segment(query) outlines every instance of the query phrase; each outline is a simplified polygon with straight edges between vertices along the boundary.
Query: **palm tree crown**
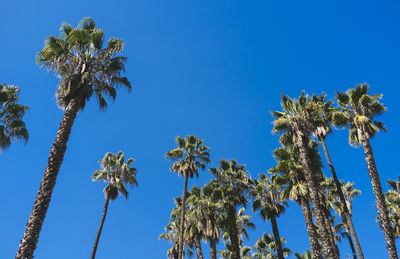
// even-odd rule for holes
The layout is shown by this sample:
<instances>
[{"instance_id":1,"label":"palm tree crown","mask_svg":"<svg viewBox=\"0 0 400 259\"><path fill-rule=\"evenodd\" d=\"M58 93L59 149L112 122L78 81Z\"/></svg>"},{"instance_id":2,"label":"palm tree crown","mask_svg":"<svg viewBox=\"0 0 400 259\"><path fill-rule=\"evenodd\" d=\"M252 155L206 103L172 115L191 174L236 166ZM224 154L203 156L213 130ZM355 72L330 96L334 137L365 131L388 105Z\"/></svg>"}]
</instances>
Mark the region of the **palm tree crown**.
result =
<instances>
[{"instance_id":1,"label":"palm tree crown","mask_svg":"<svg viewBox=\"0 0 400 259\"><path fill-rule=\"evenodd\" d=\"M54 70L55 74L60 78L58 88L56 92L57 102L61 108L65 109L72 99L76 100L81 110L85 107L86 101L90 99L94 94L97 99L101 109L105 109L108 106L104 96L109 96L113 101L116 97L116 86L125 86L130 90L131 84L126 77L121 77L121 73L125 70L126 57L116 55L123 50L124 44L123 40L113 37L108 40L107 47L103 48L104 37L104 31L96 27L95 21L88 17L81 20L77 28L74 28L67 23L63 23L60 29L62 33L61 37L49 36L45 42L45 46L37 55L37 62L49 70Z\"/></svg>"},{"instance_id":2,"label":"palm tree crown","mask_svg":"<svg viewBox=\"0 0 400 259\"><path fill-rule=\"evenodd\" d=\"M10 146L13 141L25 140L25 144L28 141L29 135L24 123L22 119L25 114L29 109L26 105L22 105L17 103L19 99L19 89L17 86L13 85L0 84L0 151L4 151Z\"/></svg>"},{"instance_id":3,"label":"palm tree crown","mask_svg":"<svg viewBox=\"0 0 400 259\"><path fill-rule=\"evenodd\" d=\"M93 181L99 181L108 183L104 190L105 196L110 198L111 201L117 198L119 194L123 196L127 199L128 197L128 192L125 185L129 185L131 186L138 185L136 177L136 169L131 166L134 161L133 157L126 160L126 162L124 161L125 157L124 152L120 151L116 154L106 153L103 159L99 161L101 165L101 170L97 170L93 173L92 178Z\"/></svg>"}]
</instances>

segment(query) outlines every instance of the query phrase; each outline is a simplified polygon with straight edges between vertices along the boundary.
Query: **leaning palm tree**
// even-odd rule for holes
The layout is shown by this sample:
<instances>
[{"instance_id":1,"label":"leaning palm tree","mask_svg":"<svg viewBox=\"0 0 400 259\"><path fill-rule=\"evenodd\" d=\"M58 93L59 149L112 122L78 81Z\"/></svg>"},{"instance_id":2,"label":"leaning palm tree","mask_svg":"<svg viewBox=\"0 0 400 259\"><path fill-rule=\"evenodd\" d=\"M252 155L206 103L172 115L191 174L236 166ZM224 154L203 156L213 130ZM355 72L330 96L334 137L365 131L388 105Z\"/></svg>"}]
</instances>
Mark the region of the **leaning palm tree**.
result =
<instances>
[{"instance_id":1,"label":"leaning palm tree","mask_svg":"<svg viewBox=\"0 0 400 259\"><path fill-rule=\"evenodd\" d=\"M107 213L109 201L113 201L120 195L124 196L127 200L128 196L128 192L125 185L135 186L133 185L138 185L136 177L136 169L131 166L135 159L130 158L125 162L125 157L124 152L120 151L116 154L106 153L103 159L99 161L101 166L101 170L97 170L93 173L92 178L93 181L97 181L104 182L108 183L104 189L105 199L105 203L102 216L90 258L94 259L96 254L98 244L103 226Z\"/></svg>"},{"instance_id":2,"label":"leaning palm tree","mask_svg":"<svg viewBox=\"0 0 400 259\"><path fill-rule=\"evenodd\" d=\"M247 202L246 194L248 193L252 182L244 166L240 164L235 160L221 160L219 163L219 167L211 168L210 171L216 178L215 182L219 185L220 203L222 204L224 213L221 224L224 231L229 237L230 243L231 245L232 259L240 259L240 236L237 218L237 208L240 206L246 206Z\"/></svg>"},{"instance_id":3,"label":"leaning palm tree","mask_svg":"<svg viewBox=\"0 0 400 259\"><path fill-rule=\"evenodd\" d=\"M343 212L341 216L345 225L345 228L349 230L354 241L357 252L360 259L364 259L364 257L359 240L358 239L352 219L351 215L346 205L345 207L346 201L343 192L341 188L341 184L339 180L334 167L327 147L326 140L327 136L332 133L331 123L332 115L337 109L333 107L332 101L325 101L326 96L323 94L319 96L312 96L311 101L315 103L321 112L319 114L321 123L313 129L313 135L321 142L324 152L327 161L335 184L340 201L343 205Z\"/></svg>"},{"instance_id":4,"label":"leaning palm tree","mask_svg":"<svg viewBox=\"0 0 400 259\"><path fill-rule=\"evenodd\" d=\"M309 97L302 92L299 99L293 99L283 94L281 104L283 111L275 111L271 114L276 118L273 122L273 133L283 134L292 137L294 145L299 149L300 159L302 167L308 188L309 194L313 207L314 216L320 232L321 238L321 244L326 258L337 258L338 256L330 238L329 232L324 221L324 216L323 207L319 199L318 192L317 183L313 176L312 163L308 150L308 146L310 142L310 136L311 132L320 122L319 115L320 111L313 102L309 102Z\"/></svg>"},{"instance_id":5,"label":"leaning palm tree","mask_svg":"<svg viewBox=\"0 0 400 259\"><path fill-rule=\"evenodd\" d=\"M281 199L280 194L281 188L278 184L274 184L269 177L265 174L261 174L258 180L256 179L253 189L250 192L250 196L254 197L254 202L253 200L252 207L253 211L257 211L260 210L260 214L264 221L270 220L271 222L273 234L277 250L278 259L284 259L284 256L278 227L277 222L277 218L284 212L287 205L286 201Z\"/></svg>"},{"instance_id":6,"label":"leaning palm tree","mask_svg":"<svg viewBox=\"0 0 400 259\"><path fill-rule=\"evenodd\" d=\"M180 137L181 136L176 137L176 143L178 148L171 150L166 153L166 158L169 160L175 161L170 169L173 172L177 172L178 176L182 176L185 178L184 183L184 187L182 197L182 210L180 224L181 224L180 229L181 230L180 237L179 259L183 259L184 255L184 247L183 243L184 237L185 224L186 200L187 188L189 176L191 178L196 175L198 177L199 173L199 169L204 170L207 164L211 162L209 152L210 148L204 145L204 141L200 139L193 135L189 135L184 138Z\"/></svg>"},{"instance_id":7,"label":"leaning palm tree","mask_svg":"<svg viewBox=\"0 0 400 259\"><path fill-rule=\"evenodd\" d=\"M350 89L346 92L337 92L336 98L341 110L333 114L332 121L334 125L349 128L349 140L350 144L356 147L361 146L363 147L369 175L372 185L376 201L377 208L385 238L386 244L390 259L398 259L398 256L392 228L390 222L387 208L381 185L380 179L376 165L370 140L381 130L387 131L383 123L374 120L374 117L383 113L387 108L379 101L382 97L382 94L369 95L369 85L365 83L363 84L358 84L354 89Z\"/></svg>"},{"instance_id":8,"label":"leaning palm tree","mask_svg":"<svg viewBox=\"0 0 400 259\"><path fill-rule=\"evenodd\" d=\"M19 89L17 86L13 85L0 84L0 151L4 151L10 146L12 142L20 140L28 141L29 135L24 123L22 119L25 114L29 109L26 105L18 104L19 98Z\"/></svg>"},{"instance_id":9,"label":"leaning palm tree","mask_svg":"<svg viewBox=\"0 0 400 259\"><path fill-rule=\"evenodd\" d=\"M116 96L116 87L125 86L130 89L131 85L127 78L120 75L125 69L124 64L127 58L116 55L122 51L124 43L121 39L112 38L108 41L107 46L103 48L104 34L103 30L99 29L91 18L84 18L76 29L65 23L61 27L62 37L49 36L46 40L44 48L37 54L37 62L49 70L53 70L60 79L56 94L56 99L59 106L65 111L58 130L56 138L51 149L44 175L30 216L16 256L17 259L31 259L37 244L39 236L49 205L60 167L62 163L73 124L79 110L83 110L87 101L94 95L98 101L100 108L104 110L107 106L106 96L114 100Z\"/></svg>"}]
</instances>

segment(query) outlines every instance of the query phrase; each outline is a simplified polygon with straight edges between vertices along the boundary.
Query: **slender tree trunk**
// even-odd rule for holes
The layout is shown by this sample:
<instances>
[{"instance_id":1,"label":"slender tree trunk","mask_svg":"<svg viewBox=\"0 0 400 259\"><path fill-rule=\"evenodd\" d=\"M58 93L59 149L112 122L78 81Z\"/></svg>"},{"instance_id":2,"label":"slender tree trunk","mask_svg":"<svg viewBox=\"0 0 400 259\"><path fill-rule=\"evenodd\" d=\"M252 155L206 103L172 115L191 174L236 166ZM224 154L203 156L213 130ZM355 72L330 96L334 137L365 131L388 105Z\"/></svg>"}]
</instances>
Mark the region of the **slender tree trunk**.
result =
<instances>
[{"instance_id":1,"label":"slender tree trunk","mask_svg":"<svg viewBox=\"0 0 400 259\"><path fill-rule=\"evenodd\" d=\"M109 200L108 194L107 196L104 207L102 216L98 230L98 232L97 232L93 248L90 259L94 259L96 254L97 249L100 237L104 223L106 218L108 208Z\"/></svg>"},{"instance_id":2,"label":"slender tree trunk","mask_svg":"<svg viewBox=\"0 0 400 259\"><path fill-rule=\"evenodd\" d=\"M378 172L376 166L374 157L371 145L369 139L363 139L362 142L364 150L365 158L367 164L368 170L372 185L376 201L376 204L381 221L383 231L385 236L386 244L390 259L398 259L398 256L392 228L390 224L387 208L384 196L382 190L381 184Z\"/></svg>"},{"instance_id":3,"label":"slender tree trunk","mask_svg":"<svg viewBox=\"0 0 400 259\"><path fill-rule=\"evenodd\" d=\"M339 196L340 200L343 205L343 210L344 216L342 217L344 225L347 225L350 231L352 238L353 238L355 247L356 247L357 253L360 259L364 259L364 256L354 227L350 212L349 212L345 198L343 192L342 187L338 178L332 162L328 151L326 143L325 138L320 138L324 151L326 159L330 168Z\"/></svg>"},{"instance_id":4,"label":"slender tree trunk","mask_svg":"<svg viewBox=\"0 0 400 259\"><path fill-rule=\"evenodd\" d=\"M217 253L216 244L216 240L212 239L209 240L210 244L210 259L217 259Z\"/></svg>"},{"instance_id":5,"label":"slender tree trunk","mask_svg":"<svg viewBox=\"0 0 400 259\"><path fill-rule=\"evenodd\" d=\"M308 136L304 136L298 129L297 131L297 138L296 142L300 152L300 158L303 169L304 174L307 184L310 196L311 201L313 206L313 214L316 220L316 222L320 231L321 241L322 247L325 255L327 259L331 259L336 258L334 249L333 245L330 241L329 233L325 226L324 222L323 209L318 196L318 191L316 183L312 173L311 162L309 157L308 148Z\"/></svg>"},{"instance_id":6,"label":"slender tree trunk","mask_svg":"<svg viewBox=\"0 0 400 259\"><path fill-rule=\"evenodd\" d=\"M350 247L352 251L353 257L353 259L357 259L357 257L355 247L352 240L350 233L349 235L349 231L345 226L346 230L345 234L349 242Z\"/></svg>"},{"instance_id":7,"label":"slender tree trunk","mask_svg":"<svg viewBox=\"0 0 400 259\"><path fill-rule=\"evenodd\" d=\"M199 233L196 233L194 239L194 243L197 256L198 259L202 259L204 258L203 255L201 246L201 242Z\"/></svg>"},{"instance_id":8,"label":"slender tree trunk","mask_svg":"<svg viewBox=\"0 0 400 259\"><path fill-rule=\"evenodd\" d=\"M277 224L276 217L277 216L272 216L271 218L271 222L274 239L277 248L278 258L279 259L284 259L282 247L280 236Z\"/></svg>"},{"instance_id":9,"label":"slender tree trunk","mask_svg":"<svg viewBox=\"0 0 400 259\"><path fill-rule=\"evenodd\" d=\"M51 149L47 165L33 208L26 226L26 229L20 244L16 255L16 259L31 259L35 250L46 214L50 203L51 197L59 170L62 163L73 124L79 109L79 106L76 100L71 100L66 109L59 127L56 138Z\"/></svg>"},{"instance_id":10,"label":"slender tree trunk","mask_svg":"<svg viewBox=\"0 0 400 259\"><path fill-rule=\"evenodd\" d=\"M240 252L239 236L238 229L236 223L236 212L235 208L230 208L229 210L228 217L230 218L229 231L229 235L231 243L232 249L231 253L232 251L231 259L241 259Z\"/></svg>"},{"instance_id":11,"label":"slender tree trunk","mask_svg":"<svg viewBox=\"0 0 400 259\"><path fill-rule=\"evenodd\" d=\"M189 174L188 172L185 172L185 176L184 187L182 198L182 209L181 213L180 232L180 236L179 253L179 257L180 259L184 259L184 240L185 224L184 226L186 207L186 201L187 189Z\"/></svg>"},{"instance_id":12,"label":"slender tree trunk","mask_svg":"<svg viewBox=\"0 0 400 259\"><path fill-rule=\"evenodd\" d=\"M331 214L325 202L321 198L321 204L323 205L324 219L325 226L329 233L331 245L332 243L333 245L336 258L340 258L340 255L339 250L336 243L334 234L330 220L331 216Z\"/></svg>"},{"instance_id":13,"label":"slender tree trunk","mask_svg":"<svg viewBox=\"0 0 400 259\"><path fill-rule=\"evenodd\" d=\"M307 228L307 230L310 242L313 258L318 259L322 259L322 255L317 236L313 223L312 215L309 203L309 201L303 197L300 197L300 202L305 220Z\"/></svg>"}]
</instances>

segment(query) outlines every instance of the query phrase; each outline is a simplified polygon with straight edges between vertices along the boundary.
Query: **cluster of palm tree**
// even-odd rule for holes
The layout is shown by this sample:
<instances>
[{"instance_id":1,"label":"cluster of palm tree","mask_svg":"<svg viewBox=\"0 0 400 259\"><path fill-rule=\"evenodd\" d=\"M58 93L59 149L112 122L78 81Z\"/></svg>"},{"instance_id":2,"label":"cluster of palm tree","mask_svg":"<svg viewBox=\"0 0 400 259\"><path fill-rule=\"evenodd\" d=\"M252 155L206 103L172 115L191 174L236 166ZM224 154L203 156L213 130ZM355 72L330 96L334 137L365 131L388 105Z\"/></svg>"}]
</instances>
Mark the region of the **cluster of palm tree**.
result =
<instances>
[{"instance_id":1,"label":"cluster of palm tree","mask_svg":"<svg viewBox=\"0 0 400 259\"><path fill-rule=\"evenodd\" d=\"M326 139L333 131L333 127L348 129L350 146L363 147L368 171L375 197L379 225L384 233L389 259L398 259L395 241L400 235L400 177L397 181L389 180L390 189L387 193L383 192L370 141L380 130L386 131L383 123L375 120L376 116L381 114L387 109L380 101L383 95L377 94L370 95L368 84L359 84L354 89L336 93L336 105L323 94L308 96L303 91L298 99L282 95L281 102L282 110L273 112L273 133L279 136L280 147L272 152L277 164L256 178L252 178L246 167L235 159L220 160L217 167L209 168L212 177L208 183L201 188L195 186L188 190L188 180L206 169L211 162L209 149L202 140L192 135L176 138L177 148L166 153L166 158L173 162L171 170L184 178L183 196L176 198L169 222L160 238L170 241L173 246L167 251L168 258L183 259L187 255L191 257L196 253L197 258L204 258L202 246L209 243L210 259L223 258L275 258L282 259L291 255L291 250L285 247L286 240L280 236L278 220L288 206L290 200L301 206L312 251L306 251L302 254L294 253L297 258L341 258L337 243L344 238L348 240L354 258L365 258L352 219L352 200L361 193L352 183L340 181L328 151ZM131 85L127 78L122 76L127 58L117 55L123 50L124 42L117 38L110 38L104 48L104 31L99 29L91 18L84 18L75 29L67 23L62 24L60 37L50 36L46 39L44 48L37 54L37 62L60 78L56 93L57 104L65 111L51 149L44 175L16 256L17 259L32 259L50 202L75 118L85 107L86 102L94 96L103 111L107 106L107 98L115 100L117 86L123 86L130 90ZM134 161L131 157L125 161L125 154L121 151L115 154L107 153L100 162L101 169L93 172L92 180L106 182L105 192L105 205L91 256L95 257L101 233L108 209L109 202L120 196L128 197L127 186L137 185L136 169L131 166ZM0 151L6 150L12 142L20 140L28 141L29 135L22 118L29 109L26 105L18 104L19 88L13 85L0 84ZM248 236L248 229L255 228L247 211L249 207L272 225L272 234L264 233L252 247L244 245ZM321 145L332 177L325 176L319 151ZM216 250L221 238L224 245L224 250Z\"/></svg>"},{"instance_id":2,"label":"cluster of palm tree","mask_svg":"<svg viewBox=\"0 0 400 259\"><path fill-rule=\"evenodd\" d=\"M325 94L309 96L303 92L297 99L282 95L281 100L282 111L273 111L273 133L279 135L280 147L273 151L273 155L277 162L276 166L269 169L268 174L264 173L253 179L247 170L235 160L221 160L218 167L208 169L214 177L203 188L195 187L187 191L188 178L198 174L199 168L203 170L210 161L210 148L204 145L204 141L194 136L176 137L178 148L167 152L166 157L174 161L171 170L185 177L183 197L177 198L166 229L167 232L159 236L173 243L173 247L168 251L169 258L183 259L186 253L192 257L194 247L198 258L203 258L201 243L210 242L210 258L217 258L218 252L222 258L285 258L291 253L290 249L284 247L285 239L280 237L277 219L285 212L289 200L301 206L309 238L311 251L306 251L304 255L297 253L293 254L299 258L341 258L337 243L344 239L348 240L354 258L365 258L352 219L352 200L362 192L356 189L353 183L340 181L327 148L326 138L333 132L333 128L349 128L349 145L363 147L369 175L376 200L379 224L384 233L389 258L398 259L395 238L399 237L400 221L400 181L388 181L392 189L384 195L372 151L370 139L381 130L386 131L383 123L375 120L375 116L382 114L387 109L380 101L382 95L378 94L370 95L368 86L365 82L345 92L336 92L336 104L326 98ZM264 221L270 221L273 235L266 233L251 247L245 246L243 237L247 237L247 229L256 227L250 222L251 214L246 214L246 209L250 203L253 212L258 212ZM324 174L319 149L321 145L332 177L328 177ZM224 241L225 250L216 251L216 245L221 237Z\"/></svg>"}]
</instances>

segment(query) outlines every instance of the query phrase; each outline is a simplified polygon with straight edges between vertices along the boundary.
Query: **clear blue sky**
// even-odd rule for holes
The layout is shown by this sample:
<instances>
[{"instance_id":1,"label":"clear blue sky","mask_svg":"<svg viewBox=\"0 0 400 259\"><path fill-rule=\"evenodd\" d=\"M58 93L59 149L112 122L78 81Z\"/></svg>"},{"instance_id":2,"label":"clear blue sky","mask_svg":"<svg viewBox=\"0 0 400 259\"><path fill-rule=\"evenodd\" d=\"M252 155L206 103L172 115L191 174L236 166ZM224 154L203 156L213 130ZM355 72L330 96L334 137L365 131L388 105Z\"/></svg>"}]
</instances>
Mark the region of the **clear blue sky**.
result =
<instances>
[{"instance_id":1,"label":"clear blue sky","mask_svg":"<svg viewBox=\"0 0 400 259\"><path fill-rule=\"evenodd\" d=\"M170 244L157 238L168 221L174 197L181 195L183 180L169 171L170 163L164 159L165 152L174 147L174 136L192 134L202 137L212 149L212 159L215 165L219 159L236 157L255 176L275 165L270 152L278 146L277 137L270 134L272 121L269 111L280 109L280 93L298 96L303 88L309 93L325 92L333 98L335 90L345 90L361 82L370 82L372 92L383 93L388 112L381 118L387 125L388 133L378 135L372 142L383 185L387 191L386 181L399 176L398 149L400 139L396 133L400 131L398 94L400 64L399 3L395 1L260 1L172 1L140 0L128 1L78 0L60 1L0 1L0 82L21 86L21 103L29 105L31 109L26 118L30 139L28 145L16 144L0 156L0 173L2 180L0 191L0 258L14 258L36 195L62 114L55 101L56 77L35 65L35 55L42 47L46 36L59 34L58 29L63 21L76 25L82 17L91 16L108 37L116 36L126 40L127 75L133 83L132 95L121 89L115 103L101 113L93 101L77 117L35 255L39 259L89 258L104 203L102 184L91 182L90 176L105 153L122 150L137 161L139 187L131 190L128 202L121 198L111 203L97 253L97 259L120 258L164 258ZM362 151L347 146L347 131L337 131L326 140L340 178L353 182L364 193L354 201L354 223L367 258L387 258L383 233L377 228L373 195ZM299 207L291 202L289 210L278 221L282 236L288 239L287 246L300 253L309 247L305 224ZM265 231L271 232L270 223L263 223L258 215L253 216L258 229L250 232L250 245ZM190 181L190 185L204 185L210 178L209 172L202 172L201 177ZM346 240L340 247L343 258L350 251Z\"/></svg>"}]
</instances>

